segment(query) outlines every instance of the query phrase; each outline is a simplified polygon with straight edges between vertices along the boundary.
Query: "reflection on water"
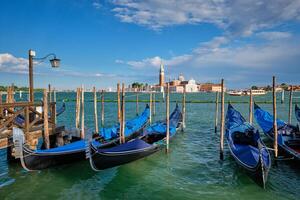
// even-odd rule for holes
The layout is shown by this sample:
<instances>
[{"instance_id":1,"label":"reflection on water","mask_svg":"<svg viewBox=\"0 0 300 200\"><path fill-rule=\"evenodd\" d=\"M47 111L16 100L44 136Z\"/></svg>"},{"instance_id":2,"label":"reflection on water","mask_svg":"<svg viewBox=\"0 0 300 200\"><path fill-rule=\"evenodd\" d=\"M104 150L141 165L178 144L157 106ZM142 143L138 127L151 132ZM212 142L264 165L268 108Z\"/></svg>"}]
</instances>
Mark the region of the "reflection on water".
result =
<instances>
[{"instance_id":1,"label":"reflection on water","mask_svg":"<svg viewBox=\"0 0 300 200\"><path fill-rule=\"evenodd\" d=\"M43 199L154 199L287 199L299 199L300 184L299 165L292 162L278 162L278 165L271 168L267 185L265 190L256 185L237 165L231 157L225 144L225 159L221 162L219 158L219 135L214 133L214 104L210 103L203 104L193 103L187 103L187 127L184 133L179 132L171 143L171 151L168 155L163 151L141 160L119 167L99 172L92 171L87 161L72 164L44 170L39 172L25 172L18 163L6 165L6 150L0 150L0 199L35 199L39 197ZM69 127L74 126L75 114L75 93L57 93L58 101L66 98L67 110L58 119L59 124L65 124ZM105 124L109 126L117 122L117 106L114 102L105 104ZM93 128L93 95L87 92L85 109L86 126ZM187 94L187 100L204 101L213 101L216 96L212 92L203 94ZM165 103L157 103L154 121L165 117ZM278 104L278 117L284 120L288 117L288 105L286 100L286 104ZM126 103L126 119L135 117L135 103ZM244 103L240 104L233 103L236 108L248 119L248 105ZM248 102L248 97L225 97L233 102ZM271 100L271 93L265 96L255 97L255 101L266 102ZM181 94L172 94L171 99L181 102ZM271 111L272 104L260 104L262 108ZM115 93L105 95L106 99L115 99ZM139 100L145 100L150 97L146 95L140 95ZM144 107L146 103L140 103L140 112ZM171 111L175 106L174 101L171 105ZM161 96L156 94L156 98L161 100ZM128 100L136 98L132 96ZM294 117L292 123L296 123ZM99 101L98 107L102 106ZM41 97L38 93L37 99ZM277 100L281 98L280 93ZM299 93L294 94L299 97ZM263 139L266 139L262 134Z\"/></svg>"}]
</instances>

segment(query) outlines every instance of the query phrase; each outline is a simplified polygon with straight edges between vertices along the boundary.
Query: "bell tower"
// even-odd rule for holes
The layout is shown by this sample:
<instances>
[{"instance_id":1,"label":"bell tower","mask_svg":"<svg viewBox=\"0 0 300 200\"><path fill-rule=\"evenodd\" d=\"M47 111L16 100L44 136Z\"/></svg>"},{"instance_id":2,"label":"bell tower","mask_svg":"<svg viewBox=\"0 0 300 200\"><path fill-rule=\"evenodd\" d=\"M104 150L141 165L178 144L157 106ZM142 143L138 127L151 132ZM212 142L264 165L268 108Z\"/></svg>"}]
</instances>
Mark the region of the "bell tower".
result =
<instances>
[{"instance_id":1,"label":"bell tower","mask_svg":"<svg viewBox=\"0 0 300 200\"><path fill-rule=\"evenodd\" d=\"M159 80L159 86L164 86L164 67L162 63L161 63L160 67Z\"/></svg>"}]
</instances>

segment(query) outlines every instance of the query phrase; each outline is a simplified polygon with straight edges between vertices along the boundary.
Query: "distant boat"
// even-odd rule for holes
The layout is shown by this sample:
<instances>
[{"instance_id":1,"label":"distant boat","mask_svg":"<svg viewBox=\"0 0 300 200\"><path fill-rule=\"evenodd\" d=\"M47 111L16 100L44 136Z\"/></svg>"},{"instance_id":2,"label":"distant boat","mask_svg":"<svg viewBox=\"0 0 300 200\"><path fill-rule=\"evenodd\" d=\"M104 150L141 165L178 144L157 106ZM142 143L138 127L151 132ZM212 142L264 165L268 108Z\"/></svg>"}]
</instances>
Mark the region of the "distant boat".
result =
<instances>
[{"instance_id":1,"label":"distant boat","mask_svg":"<svg viewBox=\"0 0 300 200\"><path fill-rule=\"evenodd\" d=\"M123 144L117 145L113 147L98 147L98 145L92 142L87 150L90 163L92 169L96 171L105 169L110 168L121 165L143 158L152 154L160 150L165 146L166 134L166 121L159 121L147 128L143 135L138 138L129 141ZM175 135L177 130L180 126L182 121L182 114L180 110L176 104L176 107L170 116L170 139Z\"/></svg>"},{"instance_id":2,"label":"distant boat","mask_svg":"<svg viewBox=\"0 0 300 200\"><path fill-rule=\"evenodd\" d=\"M300 136L299 127L294 126L290 124L288 124L283 121L277 118L278 143L278 146L284 150L284 151L295 159L300 161ZM264 133L269 139L274 140L273 120L273 116L269 113L260 108L258 105L254 104L255 110L254 115L258 124L259 124L262 129Z\"/></svg>"},{"instance_id":3,"label":"distant boat","mask_svg":"<svg viewBox=\"0 0 300 200\"><path fill-rule=\"evenodd\" d=\"M229 147L231 154L235 160L240 166L246 170L246 171L260 186L265 187L265 183L267 182L268 173L271 166L271 158L269 153L265 145L261 140L259 132L250 124L249 124L237 110L236 111L230 103L229 103L226 118L226 135L227 143Z\"/></svg>"},{"instance_id":4,"label":"distant boat","mask_svg":"<svg viewBox=\"0 0 300 200\"><path fill-rule=\"evenodd\" d=\"M265 90L261 89L255 90L253 88L252 93L252 95L265 95L267 92ZM248 90L247 92L246 90L246 95L250 95L250 90Z\"/></svg>"},{"instance_id":5,"label":"distant boat","mask_svg":"<svg viewBox=\"0 0 300 200\"><path fill-rule=\"evenodd\" d=\"M77 136L71 136L71 143L66 144L62 146L59 146L48 149L43 148L35 150L28 148L25 142L24 134L22 130L14 127L13 132L13 138L16 158L20 158L21 163L23 168L28 171L45 169L53 166L65 164L85 159L86 141L82 139ZM135 118L131 120L126 122L125 129L128 130L125 134L127 139L138 136L148 122L150 113L149 106L147 105L143 113ZM119 138L119 124L110 128L103 128L99 134L99 136L97 139L97 144L100 146L113 146L118 144ZM51 144L52 147L56 144Z\"/></svg>"},{"instance_id":6,"label":"distant boat","mask_svg":"<svg viewBox=\"0 0 300 200\"><path fill-rule=\"evenodd\" d=\"M235 91L229 91L226 93L232 96L240 96L244 95L243 91L237 91L233 90Z\"/></svg>"},{"instance_id":7,"label":"distant boat","mask_svg":"<svg viewBox=\"0 0 300 200\"><path fill-rule=\"evenodd\" d=\"M300 109L296 103L295 108L295 113L297 121L300 122Z\"/></svg>"}]
</instances>

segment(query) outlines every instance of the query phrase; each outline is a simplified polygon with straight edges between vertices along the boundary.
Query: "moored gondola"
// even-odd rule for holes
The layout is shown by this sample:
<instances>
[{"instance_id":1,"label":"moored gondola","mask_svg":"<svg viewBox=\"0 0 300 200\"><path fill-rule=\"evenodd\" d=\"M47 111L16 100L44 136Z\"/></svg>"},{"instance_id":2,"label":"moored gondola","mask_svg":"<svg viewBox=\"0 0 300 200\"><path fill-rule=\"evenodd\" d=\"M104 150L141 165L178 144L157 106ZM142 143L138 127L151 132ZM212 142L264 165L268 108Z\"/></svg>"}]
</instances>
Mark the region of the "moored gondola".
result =
<instances>
[{"instance_id":1,"label":"moored gondola","mask_svg":"<svg viewBox=\"0 0 300 200\"><path fill-rule=\"evenodd\" d=\"M91 167L94 171L102 170L124 164L143 158L152 154L160 150L165 146L166 134L167 126L165 121L159 121L150 126L144 131L143 135L135 139L129 141L123 144L118 145L114 147L99 147L93 142L91 142L88 149L87 149ZM169 118L170 120L170 139L176 134L177 129L181 126L182 120L182 114L177 104L175 110L171 114Z\"/></svg>"},{"instance_id":2,"label":"moored gondola","mask_svg":"<svg viewBox=\"0 0 300 200\"><path fill-rule=\"evenodd\" d=\"M39 170L44 169L49 167L68 163L85 159L86 141L76 136L71 137L70 143L66 144L62 146L54 147L49 149L45 149L31 150L25 145L24 134L22 130L14 127L13 136L14 143L15 149L15 157L20 159L23 168L29 171L34 170ZM125 135L127 139L135 137L139 135L147 124L149 120L149 106L147 105L143 113L135 118L131 120L126 122L125 126L128 130ZM93 140L100 146L112 146L116 145L119 140L119 131L115 126L112 128L102 128L103 134L100 132L97 138Z\"/></svg>"},{"instance_id":3,"label":"moored gondola","mask_svg":"<svg viewBox=\"0 0 300 200\"><path fill-rule=\"evenodd\" d=\"M299 128L298 126L294 126L283 121L279 119L277 119L278 142L278 146L294 159L299 160L300 160L300 135ZM260 108L259 106L255 104L255 110L254 114L257 122L259 124L263 131L266 136L272 140L274 140L273 120L273 116L269 113Z\"/></svg>"},{"instance_id":4,"label":"moored gondola","mask_svg":"<svg viewBox=\"0 0 300 200\"><path fill-rule=\"evenodd\" d=\"M258 130L257 130L243 118L243 116L229 104L226 117L226 138L229 149L231 154L235 160L251 177L256 182L264 188L267 181L268 175L269 170L271 166L271 158L269 153L265 145L262 141L259 134Z\"/></svg>"}]
</instances>

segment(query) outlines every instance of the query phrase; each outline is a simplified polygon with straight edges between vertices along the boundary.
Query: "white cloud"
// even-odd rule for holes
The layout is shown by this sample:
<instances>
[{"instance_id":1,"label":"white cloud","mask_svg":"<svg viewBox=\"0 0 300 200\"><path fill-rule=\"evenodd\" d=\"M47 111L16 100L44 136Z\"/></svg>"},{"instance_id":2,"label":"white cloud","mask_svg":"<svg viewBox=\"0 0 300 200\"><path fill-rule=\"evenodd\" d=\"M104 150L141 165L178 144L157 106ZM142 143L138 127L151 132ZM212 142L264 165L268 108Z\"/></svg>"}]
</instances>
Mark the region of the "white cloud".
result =
<instances>
[{"instance_id":1,"label":"white cloud","mask_svg":"<svg viewBox=\"0 0 300 200\"><path fill-rule=\"evenodd\" d=\"M250 35L254 32L263 29L272 27L290 20L300 20L300 0L271 0L273 1L265 0L210 0L212 1L204 0L147 0L143 1L127 0L110 0L115 7L112 10L121 21L128 23L133 23L151 28L152 29L159 30L165 27L175 25L209 23L214 24L224 30L231 35Z\"/></svg>"},{"instance_id":2,"label":"white cloud","mask_svg":"<svg viewBox=\"0 0 300 200\"><path fill-rule=\"evenodd\" d=\"M97 9L100 9L102 6L99 1L100 0L94 0L92 4L93 7Z\"/></svg>"},{"instance_id":3,"label":"white cloud","mask_svg":"<svg viewBox=\"0 0 300 200\"><path fill-rule=\"evenodd\" d=\"M8 72L19 73L23 74L24 73L28 73L28 60L24 58L20 58L16 57L11 54L7 53L4 53L0 54L0 72Z\"/></svg>"},{"instance_id":4,"label":"white cloud","mask_svg":"<svg viewBox=\"0 0 300 200\"><path fill-rule=\"evenodd\" d=\"M291 33L287 32L271 31L273 32L269 31L271 32L260 32L256 34L258 37L268 40L273 40L286 39L291 37L292 35Z\"/></svg>"}]
</instances>

